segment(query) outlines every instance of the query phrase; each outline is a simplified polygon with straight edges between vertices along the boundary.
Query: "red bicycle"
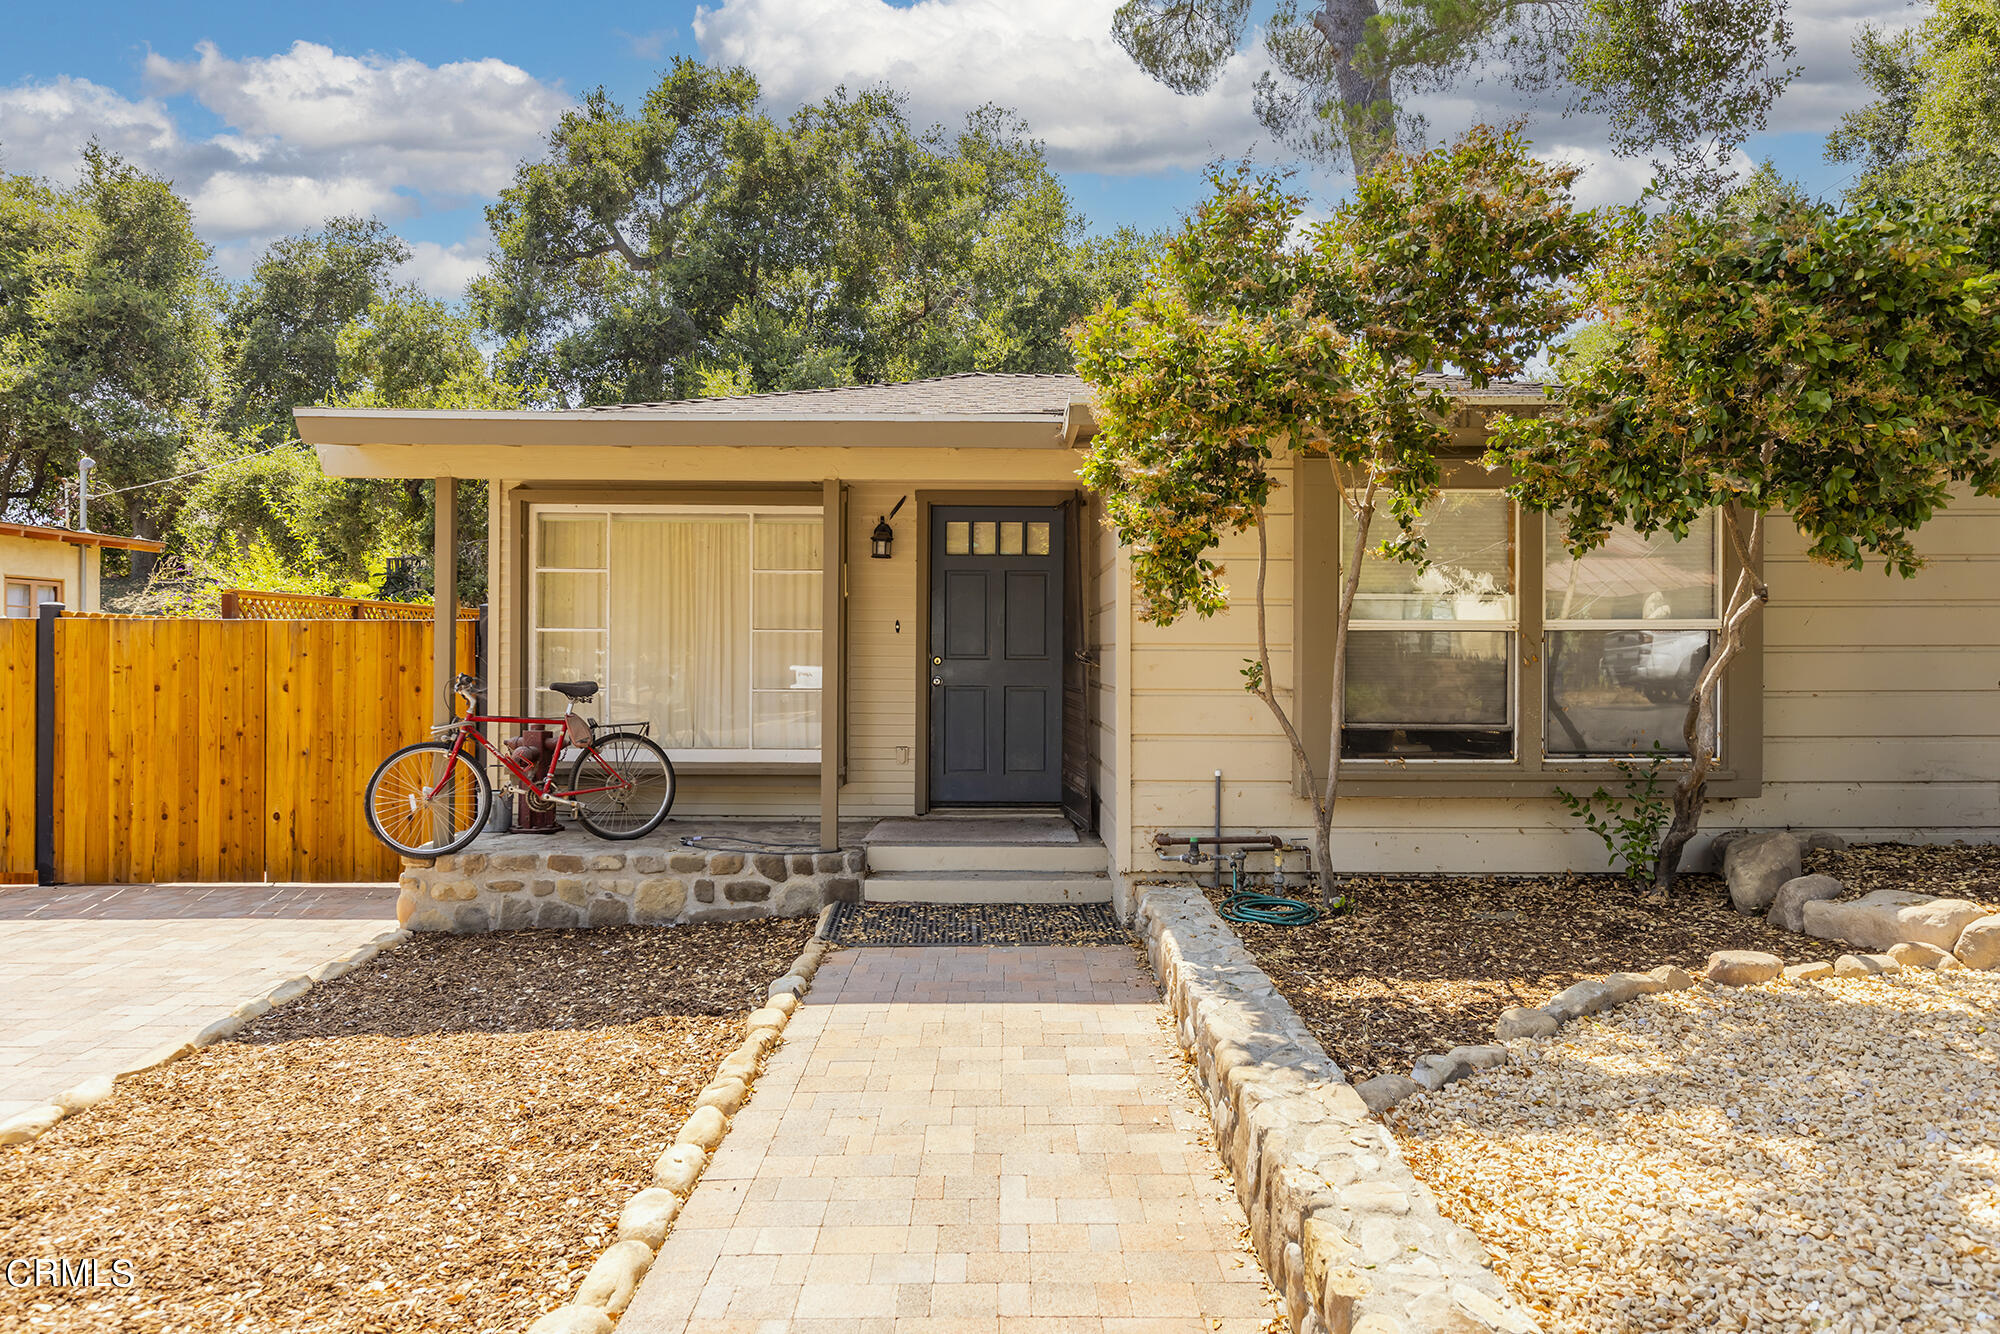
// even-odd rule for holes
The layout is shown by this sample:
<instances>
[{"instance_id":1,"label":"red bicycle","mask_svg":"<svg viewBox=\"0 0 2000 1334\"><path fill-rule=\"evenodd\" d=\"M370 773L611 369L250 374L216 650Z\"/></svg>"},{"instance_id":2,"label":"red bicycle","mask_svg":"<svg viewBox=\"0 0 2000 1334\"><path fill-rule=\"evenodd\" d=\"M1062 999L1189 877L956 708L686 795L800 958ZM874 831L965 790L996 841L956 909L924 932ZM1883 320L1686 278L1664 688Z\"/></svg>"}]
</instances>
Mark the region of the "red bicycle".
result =
<instances>
[{"instance_id":1,"label":"red bicycle","mask_svg":"<svg viewBox=\"0 0 2000 1334\"><path fill-rule=\"evenodd\" d=\"M564 808L596 836L621 841L650 834L667 815L676 794L676 774L666 752L646 732L649 722L598 724L577 714L576 705L594 697L597 682L551 682L548 688L570 699L570 708L562 717L516 717L476 713L484 688L473 678L461 675L454 680L454 693L466 703L464 716L432 730L433 740L399 748L381 763L367 784L364 801L370 828L380 840L405 857L434 858L451 854L472 843L489 817L494 793L478 751L482 748L513 776L502 795L522 794L538 809ZM513 724L558 733L545 762L525 765L478 730L484 723ZM568 761L568 786L558 786L557 774Z\"/></svg>"}]
</instances>

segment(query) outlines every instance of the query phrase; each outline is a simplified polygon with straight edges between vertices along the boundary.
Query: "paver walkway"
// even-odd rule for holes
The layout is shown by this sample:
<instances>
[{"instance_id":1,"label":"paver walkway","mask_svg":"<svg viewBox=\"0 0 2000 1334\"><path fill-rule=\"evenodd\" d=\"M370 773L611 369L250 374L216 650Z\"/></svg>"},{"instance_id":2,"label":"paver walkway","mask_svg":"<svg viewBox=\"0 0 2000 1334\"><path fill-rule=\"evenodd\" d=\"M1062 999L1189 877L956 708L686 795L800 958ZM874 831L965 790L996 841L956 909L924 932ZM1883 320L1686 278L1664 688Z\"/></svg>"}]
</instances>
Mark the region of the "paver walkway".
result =
<instances>
[{"instance_id":1,"label":"paver walkway","mask_svg":"<svg viewBox=\"0 0 2000 1334\"><path fill-rule=\"evenodd\" d=\"M8 887L0 890L0 1114L2 1119L217 1019L277 983L352 950L395 924L396 887L392 885L232 885Z\"/></svg>"},{"instance_id":2,"label":"paver walkway","mask_svg":"<svg viewBox=\"0 0 2000 1334\"><path fill-rule=\"evenodd\" d=\"M1245 1221L1205 1140L1207 1120L1184 1083L1157 989L1128 948L851 948L831 955L620 1323L620 1334L776 1334L1016 1334L1262 1331L1270 1316L1260 1267L1238 1239Z\"/></svg>"}]
</instances>

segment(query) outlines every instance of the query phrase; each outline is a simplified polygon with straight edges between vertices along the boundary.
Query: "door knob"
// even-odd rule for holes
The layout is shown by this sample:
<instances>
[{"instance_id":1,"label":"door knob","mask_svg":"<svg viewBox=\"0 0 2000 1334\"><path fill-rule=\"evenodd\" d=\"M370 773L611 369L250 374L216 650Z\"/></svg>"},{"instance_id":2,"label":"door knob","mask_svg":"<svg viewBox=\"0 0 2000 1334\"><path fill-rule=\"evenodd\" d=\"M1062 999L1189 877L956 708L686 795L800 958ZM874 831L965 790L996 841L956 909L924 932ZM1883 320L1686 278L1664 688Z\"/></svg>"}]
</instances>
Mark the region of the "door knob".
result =
<instances>
[{"instance_id":1,"label":"door knob","mask_svg":"<svg viewBox=\"0 0 2000 1334\"><path fill-rule=\"evenodd\" d=\"M942 686L942 681L941 677L933 677L930 683L934 686Z\"/></svg>"}]
</instances>

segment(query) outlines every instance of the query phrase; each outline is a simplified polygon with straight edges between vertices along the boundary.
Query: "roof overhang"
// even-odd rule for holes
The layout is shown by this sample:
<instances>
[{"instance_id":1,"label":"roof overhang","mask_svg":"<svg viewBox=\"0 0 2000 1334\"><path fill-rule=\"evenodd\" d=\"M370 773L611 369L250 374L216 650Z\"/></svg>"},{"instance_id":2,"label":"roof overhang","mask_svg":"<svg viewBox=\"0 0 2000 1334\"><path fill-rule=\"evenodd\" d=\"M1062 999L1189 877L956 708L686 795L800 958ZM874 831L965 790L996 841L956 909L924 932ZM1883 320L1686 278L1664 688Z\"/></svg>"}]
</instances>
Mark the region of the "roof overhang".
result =
<instances>
[{"instance_id":1,"label":"roof overhang","mask_svg":"<svg viewBox=\"0 0 2000 1334\"><path fill-rule=\"evenodd\" d=\"M110 548L157 553L164 550L164 544L158 541L129 536L63 529L43 526L0 522L0 536L15 537L59 542L82 547Z\"/></svg>"},{"instance_id":2,"label":"roof overhang","mask_svg":"<svg viewBox=\"0 0 2000 1334\"><path fill-rule=\"evenodd\" d=\"M804 414L800 415L652 412L641 409L521 411L408 411L389 409L300 408L294 413L301 439L311 445L381 445L517 447L584 445L638 447L924 447L1063 448L1062 421L1050 414L1001 414L940 417Z\"/></svg>"}]
</instances>

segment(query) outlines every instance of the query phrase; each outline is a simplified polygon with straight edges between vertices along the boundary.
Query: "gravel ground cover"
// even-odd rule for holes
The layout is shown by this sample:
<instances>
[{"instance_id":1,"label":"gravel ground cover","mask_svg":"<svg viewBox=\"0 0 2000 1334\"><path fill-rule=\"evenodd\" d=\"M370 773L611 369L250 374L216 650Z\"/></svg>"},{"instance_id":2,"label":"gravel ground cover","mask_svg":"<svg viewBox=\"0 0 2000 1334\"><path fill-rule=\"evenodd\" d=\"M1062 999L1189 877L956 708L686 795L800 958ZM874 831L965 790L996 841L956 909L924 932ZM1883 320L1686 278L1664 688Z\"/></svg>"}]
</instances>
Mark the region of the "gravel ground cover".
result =
<instances>
[{"instance_id":1,"label":"gravel ground cover","mask_svg":"<svg viewBox=\"0 0 2000 1334\"><path fill-rule=\"evenodd\" d=\"M744 1019L810 938L813 920L769 919L726 925L420 937L252 1024L234 1039L122 1083L115 1097L19 1149L0 1150L0 1256L129 1259L139 1279L130 1290L0 1287L0 1329L76 1331L316 1331L516 1330L569 1295L583 1267L611 1238L620 1206L651 1180L651 1167L720 1060L741 1038Z\"/></svg>"},{"instance_id":2,"label":"gravel ground cover","mask_svg":"<svg viewBox=\"0 0 2000 1334\"><path fill-rule=\"evenodd\" d=\"M1415 1171L1435 1192L1443 1212L1482 1237L1505 1280L1555 1334L1577 1331L1992 1331L2000 1325L2000 974L1905 971L1899 975L1661 993L1565 1028L1552 1041L1526 1045L1526 1059L1410 1099L1386 1115Z\"/></svg>"},{"instance_id":3,"label":"gravel ground cover","mask_svg":"<svg viewBox=\"0 0 2000 1334\"><path fill-rule=\"evenodd\" d=\"M1696 970L1717 949L1753 949L1781 955L1790 963L1832 956L1825 943L1778 930L1730 908L1725 882L1708 874L1684 876L1664 908L1647 902L1643 893L1615 875L1354 877L1345 882L1357 910L1301 928L1231 925L1353 1083L1387 1072L1408 1075L1417 1056L1492 1041L1494 1022L1507 1007L1537 1005L1575 981L1621 970L1647 970L1666 963Z\"/></svg>"}]
</instances>

